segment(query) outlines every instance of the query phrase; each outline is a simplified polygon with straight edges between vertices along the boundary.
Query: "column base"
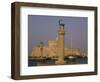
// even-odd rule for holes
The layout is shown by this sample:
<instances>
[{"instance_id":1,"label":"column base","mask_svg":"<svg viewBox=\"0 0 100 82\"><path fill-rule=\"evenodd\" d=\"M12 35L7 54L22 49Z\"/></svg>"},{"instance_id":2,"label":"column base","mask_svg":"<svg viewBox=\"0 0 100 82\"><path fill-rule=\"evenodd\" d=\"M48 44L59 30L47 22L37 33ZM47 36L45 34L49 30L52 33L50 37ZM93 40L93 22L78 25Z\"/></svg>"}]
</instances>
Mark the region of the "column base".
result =
<instances>
[{"instance_id":1,"label":"column base","mask_svg":"<svg viewBox=\"0 0 100 82\"><path fill-rule=\"evenodd\" d=\"M57 65L62 65L67 63L63 60L59 60L54 63Z\"/></svg>"}]
</instances>

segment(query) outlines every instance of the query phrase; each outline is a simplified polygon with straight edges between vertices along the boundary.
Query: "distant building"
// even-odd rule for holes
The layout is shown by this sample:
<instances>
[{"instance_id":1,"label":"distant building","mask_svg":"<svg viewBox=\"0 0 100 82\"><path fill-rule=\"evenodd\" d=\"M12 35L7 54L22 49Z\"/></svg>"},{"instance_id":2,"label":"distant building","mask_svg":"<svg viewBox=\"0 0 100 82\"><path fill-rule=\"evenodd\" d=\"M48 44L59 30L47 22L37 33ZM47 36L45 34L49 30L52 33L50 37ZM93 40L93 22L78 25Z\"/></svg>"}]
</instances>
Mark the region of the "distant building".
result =
<instances>
[{"instance_id":1,"label":"distant building","mask_svg":"<svg viewBox=\"0 0 100 82\"><path fill-rule=\"evenodd\" d=\"M46 58L57 59L59 60L55 63L59 64L63 64L64 62L64 57L71 56L79 56L80 54L80 50L77 48L65 48L65 35L64 24L60 23L59 24L58 35L56 39L57 40L51 41L52 40L48 41L48 45L46 46L42 43L44 42L40 42L40 44L38 46L34 47L33 47L31 55L32 58L39 59L43 59L41 58L45 59Z\"/></svg>"}]
</instances>

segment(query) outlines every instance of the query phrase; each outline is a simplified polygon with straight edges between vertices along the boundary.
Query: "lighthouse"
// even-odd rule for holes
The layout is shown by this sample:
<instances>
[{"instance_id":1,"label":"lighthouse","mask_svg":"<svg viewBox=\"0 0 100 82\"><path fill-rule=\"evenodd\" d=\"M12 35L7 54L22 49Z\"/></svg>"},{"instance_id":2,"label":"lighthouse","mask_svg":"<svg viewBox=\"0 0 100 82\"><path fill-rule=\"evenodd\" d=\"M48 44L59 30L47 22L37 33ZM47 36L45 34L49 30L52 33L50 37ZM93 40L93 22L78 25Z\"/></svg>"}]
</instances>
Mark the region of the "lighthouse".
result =
<instances>
[{"instance_id":1,"label":"lighthouse","mask_svg":"<svg viewBox=\"0 0 100 82\"><path fill-rule=\"evenodd\" d=\"M65 50L64 51L65 46L64 48L65 43L64 45L65 41L65 34L64 25L66 24L61 23L60 19L59 21L59 25L58 34L58 49L57 50L58 54L57 52L58 58L58 60L54 63L59 64L65 64L64 58L64 54Z\"/></svg>"}]
</instances>

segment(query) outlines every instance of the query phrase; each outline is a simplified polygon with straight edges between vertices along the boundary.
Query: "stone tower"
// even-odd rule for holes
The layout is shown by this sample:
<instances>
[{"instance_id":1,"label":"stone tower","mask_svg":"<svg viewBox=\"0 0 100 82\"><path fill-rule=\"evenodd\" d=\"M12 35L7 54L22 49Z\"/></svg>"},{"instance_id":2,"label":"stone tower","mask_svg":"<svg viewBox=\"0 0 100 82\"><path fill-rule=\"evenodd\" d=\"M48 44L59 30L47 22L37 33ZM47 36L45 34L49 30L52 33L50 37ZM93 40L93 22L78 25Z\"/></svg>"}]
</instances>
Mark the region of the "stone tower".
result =
<instances>
[{"instance_id":1,"label":"stone tower","mask_svg":"<svg viewBox=\"0 0 100 82\"><path fill-rule=\"evenodd\" d=\"M64 24L59 22L58 37L58 51L57 49L58 55L57 53L58 57L58 61L57 59L56 64L65 64L64 57L64 50L65 46L64 48L65 43L64 45L65 41L64 43L65 37L65 35Z\"/></svg>"}]
</instances>

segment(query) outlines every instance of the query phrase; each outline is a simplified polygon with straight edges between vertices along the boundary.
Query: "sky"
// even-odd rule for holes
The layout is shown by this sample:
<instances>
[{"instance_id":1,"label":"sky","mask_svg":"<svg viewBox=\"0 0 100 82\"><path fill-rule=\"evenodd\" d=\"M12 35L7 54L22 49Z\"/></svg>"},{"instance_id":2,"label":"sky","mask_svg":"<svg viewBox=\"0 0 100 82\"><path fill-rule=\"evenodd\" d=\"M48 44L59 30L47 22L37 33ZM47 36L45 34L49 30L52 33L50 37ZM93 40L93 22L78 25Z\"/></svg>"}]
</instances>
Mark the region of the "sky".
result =
<instances>
[{"instance_id":1,"label":"sky","mask_svg":"<svg viewBox=\"0 0 100 82\"><path fill-rule=\"evenodd\" d=\"M87 51L87 42L88 38L87 40L88 36L87 38L88 34L87 36L88 32L87 34L88 30L88 18L86 17L78 17L62 16L50 16L34 15L28 15L28 54L30 55L32 51L32 48L36 46L41 42L43 42L46 47L49 40L55 40L57 36L58 32L59 24L59 20L62 20L62 24L63 23L66 25L64 26L65 32L65 47L67 48L71 48L71 36L72 38L72 48L79 48L81 52L86 51Z\"/></svg>"}]
</instances>

